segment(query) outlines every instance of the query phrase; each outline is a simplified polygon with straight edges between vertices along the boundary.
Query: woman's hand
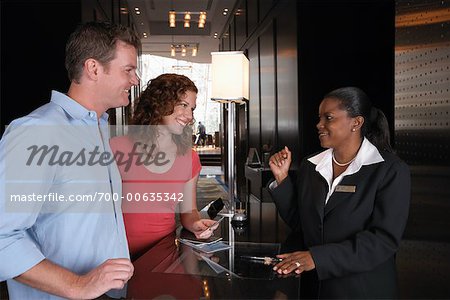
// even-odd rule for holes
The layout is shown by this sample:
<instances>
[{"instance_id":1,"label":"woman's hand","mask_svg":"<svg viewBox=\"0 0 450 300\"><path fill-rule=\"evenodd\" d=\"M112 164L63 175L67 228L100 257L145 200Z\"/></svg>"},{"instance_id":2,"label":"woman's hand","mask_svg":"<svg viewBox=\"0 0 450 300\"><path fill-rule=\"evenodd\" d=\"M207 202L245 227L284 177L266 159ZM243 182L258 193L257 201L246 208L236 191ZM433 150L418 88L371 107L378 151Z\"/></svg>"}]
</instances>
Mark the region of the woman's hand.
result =
<instances>
[{"instance_id":1,"label":"woman's hand","mask_svg":"<svg viewBox=\"0 0 450 300\"><path fill-rule=\"evenodd\" d=\"M278 272L280 274L288 274L294 271L297 275L305 271L309 271L315 269L315 264L310 252L308 251L296 251L298 252L289 253L285 254L277 255L277 257L283 260L274 266L273 270Z\"/></svg>"},{"instance_id":2,"label":"woman's hand","mask_svg":"<svg viewBox=\"0 0 450 300\"><path fill-rule=\"evenodd\" d=\"M278 184L280 184L288 175L289 168L292 160L291 152L289 150L287 146L285 146L282 150L276 153L270 157L269 161L269 165L272 172Z\"/></svg>"},{"instance_id":3,"label":"woman's hand","mask_svg":"<svg viewBox=\"0 0 450 300\"><path fill-rule=\"evenodd\" d=\"M217 227L212 227L218 222L213 220L207 219L201 219L196 221L195 221L192 226L192 231L198 239L205 239L209 238Z\"/></svg>"}]
</instances>

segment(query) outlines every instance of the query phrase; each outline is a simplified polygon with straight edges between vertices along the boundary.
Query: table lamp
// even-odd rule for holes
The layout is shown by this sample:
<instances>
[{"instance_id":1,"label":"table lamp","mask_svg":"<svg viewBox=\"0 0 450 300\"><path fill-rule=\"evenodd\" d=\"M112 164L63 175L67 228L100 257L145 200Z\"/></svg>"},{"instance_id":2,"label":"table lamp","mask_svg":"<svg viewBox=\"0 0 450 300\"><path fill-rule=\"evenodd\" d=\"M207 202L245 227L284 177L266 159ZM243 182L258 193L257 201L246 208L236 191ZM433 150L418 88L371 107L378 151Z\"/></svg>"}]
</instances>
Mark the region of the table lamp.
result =
<instances>
[{"instance_id":1,"label":"table lamp","mask_svg":"<svg viewBox=\"0 0 450 300\"><path fill-rule=\"evenodd\" d=\"M234 216L236 212L236 184L235 175L236 171L235 164L235 134L236 130L235 121L235 104L244 102L249 96L249 61L242 51L225 51L221 52L212 52L212 89L211 100L216 101L228 106L228 143L227 147L228 151L228 197L230 205L229 211L223 214L229 217Z\"/></svg>"}]
</instances>

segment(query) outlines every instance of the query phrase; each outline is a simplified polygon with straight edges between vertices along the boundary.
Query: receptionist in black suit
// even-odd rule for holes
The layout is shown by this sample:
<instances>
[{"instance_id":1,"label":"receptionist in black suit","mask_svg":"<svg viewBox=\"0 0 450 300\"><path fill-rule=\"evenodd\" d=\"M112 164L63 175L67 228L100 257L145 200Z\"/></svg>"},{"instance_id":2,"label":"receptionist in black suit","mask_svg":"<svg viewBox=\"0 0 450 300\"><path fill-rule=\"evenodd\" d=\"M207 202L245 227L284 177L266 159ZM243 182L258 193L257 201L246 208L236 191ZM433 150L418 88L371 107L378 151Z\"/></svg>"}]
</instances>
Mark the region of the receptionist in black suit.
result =
<instances>
[{"instance_id":1,"label":"receptionist in black suit","mask_svg":"<svg viewBox=\"0 0 450 300\"><path fill-rule=\"evenodd\" d=\"M278 255L283 260L273 268L279 274L302 273L302 288L311 292L307 297L322 298L397 298L397 286L395 257L407 220L410 201L410 174L408 166L394 154L390 145L387 120L382 112L374 107L365 93L358 88L348 87L335 90L325 96L319 107L318 135L322 147L327 150L303 159L299 168L296 183L292 182L287 173L291 163L291 153L287 147L271 156L269 164L276 181L271 184L270 189L281 216L297 234L302 246L299 251ZM303 280L309 283L304 287Z\"/></svg>"}]
</instances>

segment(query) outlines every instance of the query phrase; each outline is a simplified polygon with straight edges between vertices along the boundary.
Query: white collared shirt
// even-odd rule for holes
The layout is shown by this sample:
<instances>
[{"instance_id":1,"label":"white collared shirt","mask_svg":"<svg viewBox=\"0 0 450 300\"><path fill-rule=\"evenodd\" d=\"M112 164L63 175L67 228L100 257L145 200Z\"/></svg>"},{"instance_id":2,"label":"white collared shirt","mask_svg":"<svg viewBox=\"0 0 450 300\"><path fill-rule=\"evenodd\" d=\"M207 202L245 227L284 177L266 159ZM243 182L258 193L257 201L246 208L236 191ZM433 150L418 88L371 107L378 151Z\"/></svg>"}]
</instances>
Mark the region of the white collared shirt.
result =
<instances>
[{"instance_id":1,"label":"white collared shirt","mask_svg":"<svg viewBox=\"0 0 450 300\"><path fill-rule=\"evenodd\" d=\"M354 160L347 168L344 172L333 180L333 170L332 155L333 149L331 148L324 151L308 159L312 163L316 165L315 170L325 179L328 184L329 191L325 200L325 204L326 204L338 185L342 180L344 176L351 175L356 173L360 170L363 165L369 165L377 163L384 161L381 155L375 146L368 140L365 137L361 146Z\"/></svg>"}]
</instances>

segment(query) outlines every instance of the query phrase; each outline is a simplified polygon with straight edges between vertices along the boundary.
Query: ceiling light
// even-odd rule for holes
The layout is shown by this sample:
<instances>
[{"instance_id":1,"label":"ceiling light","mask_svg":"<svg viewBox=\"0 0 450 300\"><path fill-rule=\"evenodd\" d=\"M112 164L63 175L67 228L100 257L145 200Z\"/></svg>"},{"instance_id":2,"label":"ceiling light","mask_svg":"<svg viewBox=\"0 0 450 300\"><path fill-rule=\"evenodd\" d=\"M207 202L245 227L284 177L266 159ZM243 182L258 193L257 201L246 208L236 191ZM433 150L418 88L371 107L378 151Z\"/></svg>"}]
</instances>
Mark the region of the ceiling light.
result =
<instances>
[{"instance_id":1,"label":"ceiling light","mask_svg":"<svg viewBox=\"0 0 450 300\"><path fill-rule=\"evenodd\" d=\"M176 15L175 11L171 10L170 12L169 10L169 27L173 27L172 28L176 26Z\"/></svg>"},{"instance_id":2,"label":"ceiling light","mask_svg":"<svg viewBox=\"0 0 450 300\"><path fill-rule=\"evenodd\" d=\"M191 17L189 12L186 12L184 16L184 27L186 28L190 27L190 23Z\"/></svg>"},{"instance_id":3,"label":"ceiling light","mask_svg":"<svg viewBox=\"0 0 450 300\"><path fill-rule=\"evenodd\" d=\"M198 24L198 28L203 28L205 27L206 19L206 12L200 12L199 17Z\"/></svg>"},{"instance_id":4,"label":"ceiling light","mask_svg":"<svg viewBox=\"0 0 450 300\"><path fill-rule=\"evenodd\" d=\"M178 12L170 9L169 14L169 27L176 27L176 15L183 15L183 23L185 28L189 28L190 27L190 23L192 20L192 15L198 15L198 27L201 28L205 28L206 20L206 14L208 14L204 11L198 12L188 12L190 11Z\"/></svg>"},{"instance_id":5,"label":"ceiling light","mask_svg":"<svg viewBox=\"0 0 450 300\"><path fill-rule=\"evenodd\" d=\"M192 51L191 54L193 57L197 56L198 52L198 48L199 44L198 43L194 43L186 42L185 43L175 44L171 44L170 47L170 56L175 57L176 55L176 53L181 53L181 56L185 57L187 54L187 50Z\"/></svg>"},{"instance_id":6,"label":"ceiling light","mask_svg":"<svg viewBox=\"0 0 450 300\"><path fill-rule=\"evenodd\" d=\"M140 11L136 11L136 14L139 15L140 15Z\"/></svg>"}]
</instances>

